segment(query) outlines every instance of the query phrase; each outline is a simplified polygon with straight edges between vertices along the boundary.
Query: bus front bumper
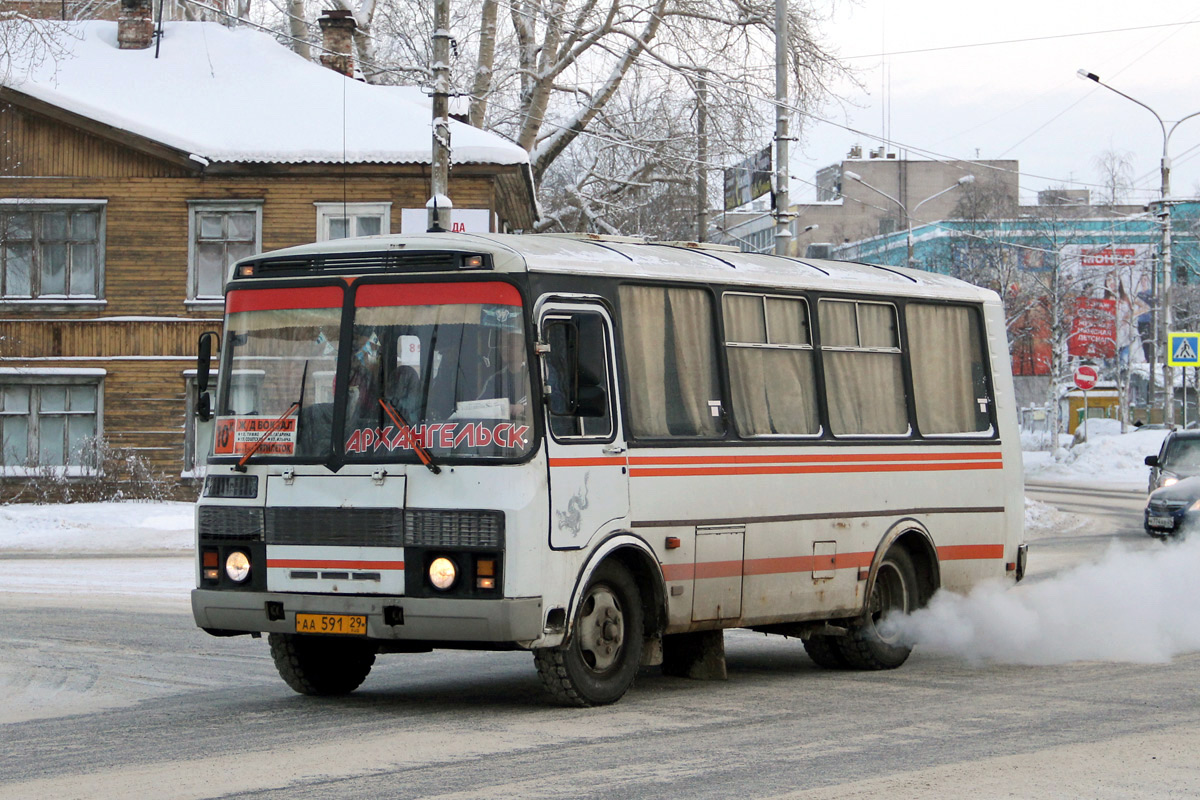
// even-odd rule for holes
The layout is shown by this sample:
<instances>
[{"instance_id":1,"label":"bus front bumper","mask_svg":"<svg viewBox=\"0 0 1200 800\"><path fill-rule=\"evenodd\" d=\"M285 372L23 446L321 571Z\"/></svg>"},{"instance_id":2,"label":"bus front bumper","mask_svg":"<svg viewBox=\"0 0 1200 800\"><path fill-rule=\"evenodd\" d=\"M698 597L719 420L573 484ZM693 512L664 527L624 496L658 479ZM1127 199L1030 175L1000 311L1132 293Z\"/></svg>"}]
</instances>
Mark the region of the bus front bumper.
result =
<instances>
[{"instance_id":1,"label":"bus front bumper","mask_svg":"<svg viewBox=\"0 0 1200 800\"><path fill-rule=\"evenodd\" d=\"M416 640L428 642L480 642L517 643L530 642L542 636L542 601L540 597L526 598L468 599L298 594L275 592L242 592L196 589L191 592L193 615L198 626L213 633L258 632L297 633L296 614L365 616L368 638L391 640Z\"/></svg>"}]
</instances>

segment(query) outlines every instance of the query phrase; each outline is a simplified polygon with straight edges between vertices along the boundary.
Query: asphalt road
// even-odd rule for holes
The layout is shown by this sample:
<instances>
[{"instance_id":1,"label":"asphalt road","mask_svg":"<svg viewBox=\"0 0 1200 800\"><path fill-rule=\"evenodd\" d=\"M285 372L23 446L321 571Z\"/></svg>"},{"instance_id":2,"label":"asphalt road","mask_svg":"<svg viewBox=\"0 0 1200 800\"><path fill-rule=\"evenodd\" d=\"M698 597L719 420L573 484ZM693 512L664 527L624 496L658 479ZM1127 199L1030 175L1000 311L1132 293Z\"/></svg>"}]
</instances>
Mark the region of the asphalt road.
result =
<instances>
[{"instance_id":1,"label":"asphalt road","mask_svg":"<svg viewBox=\"0 0 1200 800\"><path fill-rule=\"evenodd\" d=\"M1187 655L1165 664L1079 663L1048 667L977 665L916 652L902 669L879 673L831 672L814 667L797 641L739 631L726 634L729 681L709 683L667 678L647 669L617 706L582 710L555 708L543 695L529 654L452 652L383 656L361 690L348 698L318 699L296 696L276 677L264 640L210 638L195 629L183 602L72 596L50 598L0 593L0 687L7 702L0 714L0 796L6 798L210 798L675 798L1040 797L1145 798L1200 795L1200 655ZM1097 555L1116 537L1135 547L1157 545L1139 531L1137 498L1060 492L1054 502L1095 509L1095 523L1070 535L1044 537L1032 545L1030 581L1051 580L1057 564Z\"/></svg>"}]
</instances>

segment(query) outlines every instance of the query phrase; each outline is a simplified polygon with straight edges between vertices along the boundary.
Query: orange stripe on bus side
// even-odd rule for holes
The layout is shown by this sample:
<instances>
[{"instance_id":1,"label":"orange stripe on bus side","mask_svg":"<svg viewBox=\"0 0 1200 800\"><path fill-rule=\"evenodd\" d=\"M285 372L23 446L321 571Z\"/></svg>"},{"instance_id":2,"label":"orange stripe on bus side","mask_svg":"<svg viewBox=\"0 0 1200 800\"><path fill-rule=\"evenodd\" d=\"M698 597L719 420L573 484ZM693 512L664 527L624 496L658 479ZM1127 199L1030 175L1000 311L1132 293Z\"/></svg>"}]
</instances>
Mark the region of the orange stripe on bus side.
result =
<instances>
[{"instance_id":1,"label":"orange stripe on bus side","mask_svg":"<svg viewBox=\"0 0 1200 800\"><path fill-rule=\"evenodd\" d=\"M874 552L856 552L852 553L839 553L833 556L799 556L753 559L742 562L729 561L676 564L660 564L664 578L668 582L698 579L780 574L791 574L833 569L837 570L870 568L874 556ZM938 548L939 559L944 561L957 560L1002 559L1004 554L1004 546L998 545L970 545L946 546Z\"/></svg>"},{"instance_id":2,"label":"orange stripe on bus side","mask_svg":"<svg viewBox=\"0 0 1200 800\"><path fill-rule=\"evenodd\" d=\"M809 466L760 466L665 467L661 468L630 467L630 477L667 477L796 474L847 473L862 473L916 471L996 470L1004 468L1001 462L982 462L871 464L828 464Z\"/></svg>"},{"instance_id":3,"label":"orange stripe on bus side","mask_svg":"<svg viewBox=\"0 0 1200 800\"><path fill-rule=\"evenodd\" d=\"M943 546L937 548L939 559L944 561L953 560L1000 559L1004 557L1004 545L995 544L993 545L971 545Z\"/></svg>"},{"instance_id":4,"label":"orange stripe on bus side","mask_svg":"<svg viewBox=\"0 0 1200 800\"><path fill-rule=\"evenodd\" d=\"M998 451L906 453L786 455L674 456L629 456L630 464L663 466L692 464L709 465L765 463L814 463L880 461L947 461L970 460L1002 460L1002 454Z\"/></svg>"},{"instance_id":5,"label":"orange stripe on bus side","mask_svg":"<svg viewBox=\"0 0 1200 800\"><path fill-rule=\"evenodd\" d=\"M318 569L392 570L403 570L405 566L405 561L363 561L341 560L279 559L268 559L267 568Z\"/></svg>"}]
</instances>

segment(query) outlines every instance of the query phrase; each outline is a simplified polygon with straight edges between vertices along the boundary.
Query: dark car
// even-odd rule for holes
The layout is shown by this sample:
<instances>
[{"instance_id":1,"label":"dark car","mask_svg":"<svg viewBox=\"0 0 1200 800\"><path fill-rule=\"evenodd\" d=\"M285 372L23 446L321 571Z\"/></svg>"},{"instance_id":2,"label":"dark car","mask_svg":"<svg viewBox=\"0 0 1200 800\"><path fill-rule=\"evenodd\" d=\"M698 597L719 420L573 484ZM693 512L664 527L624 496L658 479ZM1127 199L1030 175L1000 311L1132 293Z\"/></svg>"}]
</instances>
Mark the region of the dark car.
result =
<instances>
[{"instance_id":1,"label":"dark car","mask_svg":"<svg viewBox=\"0 0 1200 800\"><path fill-rule=\"evenodd\" d=\"M1168 434L1163 441L1159 453L1145 458L1145 464L1151 468L1149 478L1148 491L1153 492L1158 489L1175 483L1183 478L1200 475L1200 430L1176 430Z\"/></svg>"},{"instance_id":2,"label":"dark car","mask_svg":"<svg viewBox=\"0 0 1200 800\"><path fill-rule=\"evenodd\" d=\"M1146 532L1151 535L1160 537L1179 534L1200 522L1200 477L1183 478L1150 494L1144 513L1144 524Z\"/></svg>"}]
</instances>

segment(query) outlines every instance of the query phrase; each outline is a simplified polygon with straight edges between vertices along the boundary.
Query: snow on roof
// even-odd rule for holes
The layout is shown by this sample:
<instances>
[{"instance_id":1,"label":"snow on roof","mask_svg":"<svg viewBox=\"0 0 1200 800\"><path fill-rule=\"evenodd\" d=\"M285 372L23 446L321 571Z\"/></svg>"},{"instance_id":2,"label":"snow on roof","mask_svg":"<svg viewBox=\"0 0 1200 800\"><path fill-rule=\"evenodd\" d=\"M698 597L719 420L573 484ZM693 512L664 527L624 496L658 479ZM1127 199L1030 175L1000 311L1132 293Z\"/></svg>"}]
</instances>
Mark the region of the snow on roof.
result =
<instances>
[{"instance_id":1,"label":"snow on roof","mask_svg":"<svg viewBox=\"0 0 1200 800\"><path fill-rule=\"evenodd\" d=\"M15 69L4 85L56 106L213 162L431 163L431 102L415 87L392 87L364 84L299 57L265 34L245 28L230 29L216 23L184 22L166 23L157 59L154 46L143 50L119 50L115 22L92 21L73 25L57 34L71 56L61 59L47 58L23 70ZM450 120L453 163L520 164L529 162L525 150L498 135Z\"/></svg>"}]
</instances>

